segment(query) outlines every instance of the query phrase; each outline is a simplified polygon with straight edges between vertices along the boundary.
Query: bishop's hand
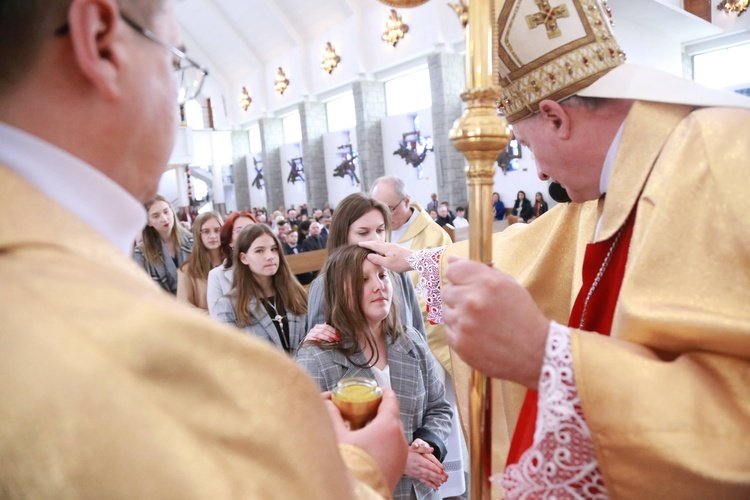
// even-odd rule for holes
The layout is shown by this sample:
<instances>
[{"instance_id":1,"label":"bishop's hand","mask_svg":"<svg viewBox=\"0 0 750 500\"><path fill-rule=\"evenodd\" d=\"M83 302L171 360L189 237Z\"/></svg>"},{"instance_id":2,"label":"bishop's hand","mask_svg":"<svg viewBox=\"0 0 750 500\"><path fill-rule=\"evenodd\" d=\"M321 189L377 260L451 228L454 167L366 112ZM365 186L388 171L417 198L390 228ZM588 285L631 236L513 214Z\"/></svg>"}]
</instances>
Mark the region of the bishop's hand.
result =
<instances>
[{"instance_id":1,"label":"bishop's hand","mask_svg":"<svg viewBox=\"0 0 750 500\"><path fill-rule=\"evenodd\" d=\"M448 343L461 358L474 368L491 377L511 380L533 389L537 388L550 321L542 314L530 294L510 276L482 263L450 256L445 277L451 284L445 287L442 292L444 318Z\"/></svg>"}]
</instances>

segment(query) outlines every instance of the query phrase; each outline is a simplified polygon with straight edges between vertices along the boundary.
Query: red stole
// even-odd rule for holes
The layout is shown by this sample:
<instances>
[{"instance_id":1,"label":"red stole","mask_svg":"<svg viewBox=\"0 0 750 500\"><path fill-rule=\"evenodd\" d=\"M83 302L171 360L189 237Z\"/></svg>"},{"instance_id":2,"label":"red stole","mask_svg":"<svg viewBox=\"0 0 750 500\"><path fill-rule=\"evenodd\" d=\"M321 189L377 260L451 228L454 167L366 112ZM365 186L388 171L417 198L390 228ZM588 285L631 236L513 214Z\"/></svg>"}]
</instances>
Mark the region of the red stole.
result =
<instances>
[{"instance_id":1,"label":"red stole","mask_svg":"<svg viewBox=\"0 0 750 500\"><path fill-rule=\"evenodd\" d=\"M616 305L625 270L635 217L635 210L633 210L627 220L620 233L602 242L588 244L585 253L582 272L582 284L570 315L568 326L609 336ZM537 414L538 392L531 390L527 390L509 451L506 466L517 463L524 452L532 446ZM597 287L589 299L584 324L580 325L587 296L613 243L619 234L620 239L614 247L609 261Z\"/></svg>"}]
</instances>

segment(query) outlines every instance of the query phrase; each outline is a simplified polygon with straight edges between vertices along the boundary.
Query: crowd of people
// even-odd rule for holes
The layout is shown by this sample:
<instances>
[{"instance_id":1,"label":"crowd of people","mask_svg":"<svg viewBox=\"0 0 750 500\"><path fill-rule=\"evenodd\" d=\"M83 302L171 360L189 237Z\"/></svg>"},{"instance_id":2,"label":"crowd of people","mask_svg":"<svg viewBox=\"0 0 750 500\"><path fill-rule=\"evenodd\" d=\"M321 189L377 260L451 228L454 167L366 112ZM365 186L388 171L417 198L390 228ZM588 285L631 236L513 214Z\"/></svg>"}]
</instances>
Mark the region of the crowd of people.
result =
<instances>
[{"instance_id":1,"label":"crowd of people","mask_svg":"<svg viewBox=\"0 0 750 500\"><path fill-rule=\"evenodd\" d=\"M134 258L166 292L176 293L177 298L203 310L216 320L271 345L298 361L325 392L331 390L343 377L364 376L378 380L380 386L393 389L399 404L404 437L410 445L403 477L398 484L393 498L442 498L438 490L449 477L442 463L448 452L446 441L454 425L458 426L452 406L445 398L445 381L429 348L422 310L409 273L391 273L365 259L370 252L355 245L362 241L389 241L392 227L392 211L383 203L360 192L344 198L335 209L313 209L310 217L303 206L299 212L294 208L268 216L261 208L230 213L222 224L222 217L214 212L203 213L192 222L193 239L179 223L171 206L160 196L145 205L150 220L143 231L143 241L135 247ZM325 249L330 255L322 275L293 275L285 256ZM162 252L149 263L144 262L145 244L162 234ZM151 270L175 267L178 255L169 249L181 247L191 245L182 256L171 282ZM433 221L426 221L436 231L441 231ZM175 244L163 243L173 237Z\"/></svg>"}]
</instances>

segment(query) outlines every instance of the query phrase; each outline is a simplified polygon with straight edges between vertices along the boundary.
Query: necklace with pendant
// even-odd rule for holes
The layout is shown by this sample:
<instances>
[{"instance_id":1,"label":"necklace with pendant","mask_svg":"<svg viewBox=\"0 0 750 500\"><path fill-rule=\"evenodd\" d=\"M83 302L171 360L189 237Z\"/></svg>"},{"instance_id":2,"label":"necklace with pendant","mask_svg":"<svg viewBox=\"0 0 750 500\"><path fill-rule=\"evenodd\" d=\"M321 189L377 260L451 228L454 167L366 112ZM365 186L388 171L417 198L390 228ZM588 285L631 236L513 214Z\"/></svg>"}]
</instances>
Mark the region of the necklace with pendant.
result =
<instances>
[{"instance_id":1,"label":"necklace with pendant","mask_svg":"<svg viewBox=\"0 0 750 500\"><path fill-rule=\"evenodd\" d=\"M267 302L269 305L273 310L276 316L272 318L273 321L278 323L279 327L283 329L283 322L284 316L280 315L275 305L275 295L273 298L273 302L271 302L271 299L267 299Z\"/></svg>"},{"instance_id":2,"label":"necklace with pendant","mask_svg":"<svg viewBox=\"0 0 750 500\"><path fill-rule=\"evenodd\" d=\"M276 306L276 297L271 298L267 298L266 303L274 310L275 316L271 319L278 324L278 328L279 336L282 346L285 351L290 352L290 343L288 337L288 333L285 332L283 322L285 317L280 314Z\"/></svg>"}]
</instances>

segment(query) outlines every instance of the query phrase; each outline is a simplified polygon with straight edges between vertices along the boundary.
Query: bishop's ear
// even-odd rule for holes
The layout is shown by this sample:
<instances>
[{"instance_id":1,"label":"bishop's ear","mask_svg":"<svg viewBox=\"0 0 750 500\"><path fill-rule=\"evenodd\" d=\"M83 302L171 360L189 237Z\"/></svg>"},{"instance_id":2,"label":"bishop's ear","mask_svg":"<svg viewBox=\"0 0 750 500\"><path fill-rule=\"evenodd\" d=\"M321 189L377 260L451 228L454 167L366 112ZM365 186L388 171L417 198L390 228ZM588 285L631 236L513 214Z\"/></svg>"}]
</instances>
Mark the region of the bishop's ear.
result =
<instances>
[{"instance_id":1,"label":"bishop's ear","mask_svg":"<svg viewBox=\"0 0 750 500\"><path fill-rule=\"evenodd\" d=\"M549 131L561 139L565 140L569 138L571 123L571 117L566 108L556 101L548 99L544 99L539 104L539 118L545 126L550 127Z\"/></svg>"}]
</instances>

